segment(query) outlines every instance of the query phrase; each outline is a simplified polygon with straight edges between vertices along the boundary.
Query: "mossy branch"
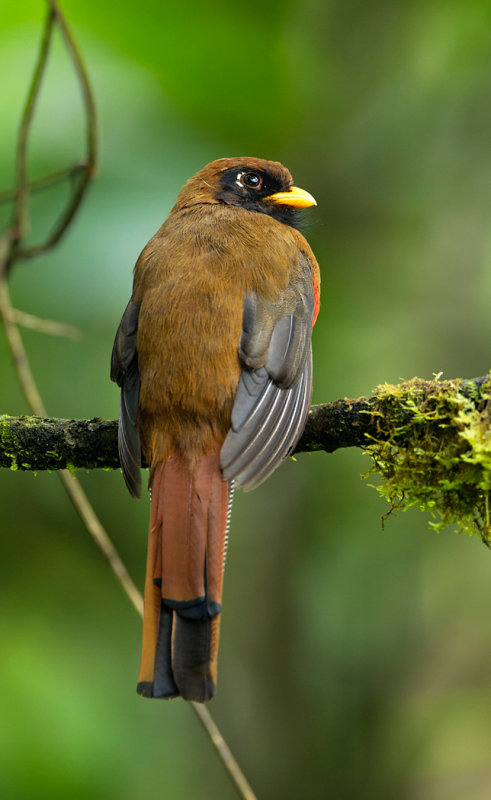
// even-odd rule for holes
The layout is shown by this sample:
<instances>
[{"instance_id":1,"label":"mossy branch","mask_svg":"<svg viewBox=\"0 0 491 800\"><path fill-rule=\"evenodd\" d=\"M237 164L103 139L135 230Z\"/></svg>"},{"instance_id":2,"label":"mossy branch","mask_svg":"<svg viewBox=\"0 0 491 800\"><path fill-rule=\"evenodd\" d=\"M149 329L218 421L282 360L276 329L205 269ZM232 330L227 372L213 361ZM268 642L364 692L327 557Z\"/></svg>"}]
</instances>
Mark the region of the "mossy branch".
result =
<instances>
[{"instance_id":1,"label":"mossy branch","mask_svg":"<svg viewBox=\"0 0 491 800\"><path fill-rule=\"evenodd\" d=\"M442 428L455 422L452 401L458 395L465 397L477 411L487 403L491 378L485 376L469 380L427 381L416 379L393 386L386 384L377 388L372 396L340 400L325 404L312 406L303 435L296 449L296 453L318 451L333 452L338 449L355 446L370 450L377 443L389 442L402 448L410 443L415 435L433 435L443 439ZM119 467L117 444L117 421L95 418L88 420L25 416L16 417L4 415L0 417L0 466L25 470L53 470L67 467L73 469L115 469Z\"/></svg>"},{"instance_id":2,"label":"mossy branch","mask_svg":"<svg viewBox=\"0 0 491 800\"><path fill-rule=\"evenodd\" d=\"M438 529L449 524L456 524L466 533L477 532L487 544L491 531L491 377L484 376L469 380L457 379L448 381L415 379L395 386L386 384L379 386L372 396L338 401L312 407L305 430L295 452L332 451L349 446L361 447L372 456L372 466L364 476L377 475L380 481L376 488L389 502L391 509L415 506L432 514L437 519L432 525ZM4 417L0 418L0 466L16 470L114 469L119 467L117 448L117 422L95 418L91 420L72 420L41 417Z\"/></svg>"}]
</instances>

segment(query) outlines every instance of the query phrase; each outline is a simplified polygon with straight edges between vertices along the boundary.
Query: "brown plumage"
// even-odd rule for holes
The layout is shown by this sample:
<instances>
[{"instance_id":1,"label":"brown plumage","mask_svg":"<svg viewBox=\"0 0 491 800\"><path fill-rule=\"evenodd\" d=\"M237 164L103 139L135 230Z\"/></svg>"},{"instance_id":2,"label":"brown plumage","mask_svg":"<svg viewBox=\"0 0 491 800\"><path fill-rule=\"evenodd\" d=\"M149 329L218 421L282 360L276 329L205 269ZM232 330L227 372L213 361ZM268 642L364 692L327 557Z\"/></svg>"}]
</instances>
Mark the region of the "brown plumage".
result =
<instances>
[{"instance_id":1,"label":"brown plumage","mask_svg":"<svg viewBox=\"0 0 491 800\"><path fill-rule=\"evenodd\" d=\"M212 162L186 183L164 224L143 250L135 267L133 293L116 334L110 375L121 387L119 443L123 473L131 494L139 496L141 449L149 465L152 496L145 601L142 658L138 691L148 697L181 697L203 702L214 695L223 570L232 482L251 489L269 475L294 446L303 429L311 395L311 330L318 310L319 272L315 257L303 236L295 229L299 209L316 203L310 195L294 186L289 172L279 163L250 158L231 158Z\"/></svg>"}]
</instances>

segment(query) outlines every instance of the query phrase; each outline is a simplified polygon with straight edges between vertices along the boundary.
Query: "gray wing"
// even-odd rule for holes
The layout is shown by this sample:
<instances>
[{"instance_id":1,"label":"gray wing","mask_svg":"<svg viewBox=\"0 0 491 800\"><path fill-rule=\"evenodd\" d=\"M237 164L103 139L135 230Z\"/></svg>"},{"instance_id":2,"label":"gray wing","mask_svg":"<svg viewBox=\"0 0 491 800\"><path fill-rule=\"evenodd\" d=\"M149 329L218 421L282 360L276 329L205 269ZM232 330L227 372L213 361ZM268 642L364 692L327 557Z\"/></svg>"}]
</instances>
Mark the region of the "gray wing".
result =
<instances>
[{"instance_id":1,"label":"gray wing","mask_svg":"<svg viewBox=\"0 0 491 800\"><path fill-rule=\"evenodd\" d=\"M221 450L221 465L224 478L234 481L245 489L252 489L266 479L286 456L291 453L302 433L310 406L312 383L311 333L314 310L314 297L311 272L306 261L303 267L275 304L251 294L244 300L243 327L239 348L239 356L243 365L232 413L231 426Z\"/></svg>"},{"instance_id":2,"label":"gray wing","mask_svg":"<svg viewBox=\"0 0 491 800\"><path fill-rule=\"evenodd\" d=\"M111 357L111 379L121 387L121 392L118 435L118 444L119 456L125 482L132 496L139 497L141 492L141 450L140 439L137 424L137 416L140 381L136 344L138 321L140 306L130 301L126 308L117 331Z\"/></svg>"}]
</instances>

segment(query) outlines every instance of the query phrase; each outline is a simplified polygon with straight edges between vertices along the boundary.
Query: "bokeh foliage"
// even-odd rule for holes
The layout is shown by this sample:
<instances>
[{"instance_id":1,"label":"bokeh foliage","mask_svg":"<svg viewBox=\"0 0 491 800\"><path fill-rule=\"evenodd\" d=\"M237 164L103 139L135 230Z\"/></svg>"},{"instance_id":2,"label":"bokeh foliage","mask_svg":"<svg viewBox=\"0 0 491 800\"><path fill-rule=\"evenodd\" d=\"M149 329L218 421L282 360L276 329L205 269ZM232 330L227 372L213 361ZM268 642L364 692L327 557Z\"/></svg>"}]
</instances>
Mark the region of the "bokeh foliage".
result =
<instances>
[{"instance_id":1,"label":"bokeh foliage","mask_svg":"<svg viewBox=\"0 0 491 800\"><path fill-rule=\"evenodd\" d=\"M489 371L491 271L490 3L287 0L139 2L64 1L64 6L86 59L102 119L102 161L98 178L70 234L54 254L17 268L11 284L15 304L26 311L79 324L85 337L77 343L26 332L25 338L50 415L115 417L119 398L107 375L112 338L131 287L131 269L141 247L161 223L184 179L214 157L244 154L280 159L319 201L309 237L323 274L323 308L314 336L316 402L369 393L375 384L414 376L472 377ZM391 517L382 533L380 520L387 507L358 477L369 465L359 452L300 456L254 493L237 497L226 576L219 692L211 707L260 797L401 800L487 800L491 791L489 555L476 539L433 533L417 511ZM173 800L235 796L190 710L182 702L148 703L135 695L141 624L82 528L54 476L4 472L0 475L1 531L0 790L7 798L111 798L138 800L156 792ZM15 132L35 57L44 4L39 0L3 1L0 7L1 124L0 129L0 185L12 182ZM30 157L34 177L75 159L81 141L79 92L61 47L55 47ZM80 477L137 581L143 583L148 505L130 500L117 473L94 472ZM0 335L0 412L15 414L27 411ZM33 239L49 223L64 192L59 188L33 201Z\"/></svg>"}]
</instances>

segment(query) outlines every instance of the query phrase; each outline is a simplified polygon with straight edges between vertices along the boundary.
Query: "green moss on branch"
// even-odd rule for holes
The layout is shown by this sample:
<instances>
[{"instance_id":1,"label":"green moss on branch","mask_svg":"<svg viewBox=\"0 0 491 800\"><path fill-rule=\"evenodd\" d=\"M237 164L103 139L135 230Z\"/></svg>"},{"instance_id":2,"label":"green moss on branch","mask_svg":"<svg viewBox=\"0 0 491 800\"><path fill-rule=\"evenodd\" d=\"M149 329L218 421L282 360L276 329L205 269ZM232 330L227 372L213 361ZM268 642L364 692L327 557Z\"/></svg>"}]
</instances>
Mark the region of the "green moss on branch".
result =
<instances>
[{"instance_id":1,"label":"green moss on branch","mask_svg":"<svg viewBox=\"0 0 491 800\"><path fill-rule=\"evenodd\" d=\"M371 413L378 432L366 436L370 443L365 449L372 456L373 464L364 477L376 475L381 479L376 489L389 502L391 509L415 507L428 512L436 519L431 524L437 531L448 525L454 525L467 534L477 532L487 545L491 531L490 511L491 473L491 378L474 381L422 381L415 379L399 386L384 385L376 388Z\"/></svg>"}]
</instances>

